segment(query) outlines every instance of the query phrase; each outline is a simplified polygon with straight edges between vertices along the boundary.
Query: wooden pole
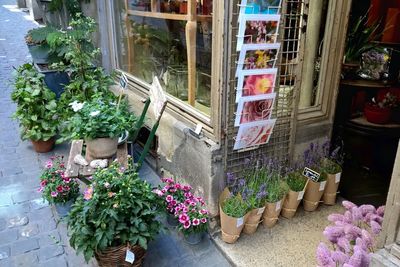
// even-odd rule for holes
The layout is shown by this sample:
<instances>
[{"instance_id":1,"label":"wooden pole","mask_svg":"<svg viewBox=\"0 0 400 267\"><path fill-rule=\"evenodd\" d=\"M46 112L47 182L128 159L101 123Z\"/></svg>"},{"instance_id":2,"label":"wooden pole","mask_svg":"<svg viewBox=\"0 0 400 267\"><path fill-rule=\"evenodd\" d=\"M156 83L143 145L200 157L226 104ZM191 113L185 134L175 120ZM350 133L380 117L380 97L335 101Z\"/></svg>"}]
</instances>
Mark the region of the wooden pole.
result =
<instances>
[{"instance_id":1,"label":"wooden pole","mask_svg":"<svg viewBox=\"0 0 400 267\"><path fill-rule=\"evenodd\" d=\"M186 35L187 51L188 73L188 102L191 106L195 106L196 92L196 36L197 32L196 11L196 0L188 0L188 20L186 26Z\"/></svg>"},{"instance_id":2,"label":"wooden pole","mask_svg":"<svg viewBox=\"0 0 400 267\"><path fill-rule=\"evenodd\" d=\"M151 0L151 12L157 12L158 11L157 8L157 0Z\"/></svg>"}]
</instances>

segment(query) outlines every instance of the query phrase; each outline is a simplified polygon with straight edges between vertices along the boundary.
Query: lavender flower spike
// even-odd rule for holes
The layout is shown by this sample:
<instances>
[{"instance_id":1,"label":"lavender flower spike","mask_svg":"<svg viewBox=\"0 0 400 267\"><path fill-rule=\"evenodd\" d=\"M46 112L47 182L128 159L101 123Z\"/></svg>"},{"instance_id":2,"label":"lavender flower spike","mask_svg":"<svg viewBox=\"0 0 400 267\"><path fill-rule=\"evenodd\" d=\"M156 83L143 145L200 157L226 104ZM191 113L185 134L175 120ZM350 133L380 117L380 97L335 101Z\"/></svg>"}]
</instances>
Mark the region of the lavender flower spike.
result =
<instances>
[{"instance_id":1,"label":"lavender flower spike","mask_svg":"<svg viewBox=\"0 0 400 267\"><path fill-rule=\"evenodd\" d=\"M331 254L328 248L325 244L321 242L318 247L316 257L317 255L317 261L319 266L328 267L335 267L336 265L331 256Z\"/></svg>"}]
</instances>

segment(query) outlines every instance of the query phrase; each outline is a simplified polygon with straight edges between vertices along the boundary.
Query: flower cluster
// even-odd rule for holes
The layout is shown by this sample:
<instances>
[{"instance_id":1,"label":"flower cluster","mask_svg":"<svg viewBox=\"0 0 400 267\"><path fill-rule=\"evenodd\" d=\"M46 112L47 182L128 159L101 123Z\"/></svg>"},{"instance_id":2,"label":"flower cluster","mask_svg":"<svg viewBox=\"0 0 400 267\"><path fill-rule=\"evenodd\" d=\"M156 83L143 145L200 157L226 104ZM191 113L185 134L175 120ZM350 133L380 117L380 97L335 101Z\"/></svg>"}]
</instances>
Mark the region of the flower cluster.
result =
<instances>
[{"instance_id":1,"label":"flower cluster","mask_svg":"<svg viewBox=\"0 0 400 267\"><path fill-rule=\"evenodd\" d=\"M164 204L167 211L178 219L179 223L178 229L182 231L185 235L193 232L196 233L204 232L207 230L208 222L208 211L205 207L206 205L204 200L200 197L196 197L192 192L192 187L189 185L184 185L176 182L170 178L163 178L162 180L165 184L164 186L154 190L157 195L164 200Z\"/></svg>"},{"instance_id":2,"label":"flower cluster","mask_svg":"<svg viewBox=\"0 0 400 267\"><path fill-rule=\"evenodd\" d=\"M50 203L64 203L68 201L77 197L79 192L79 186L76 180L65 176L65 164L63 161L63 156L52 156L50 160L46 162L44 171L40 177L40 186L38 190L40 192L42 192L44 198Z\"/></svg>"},{"instance_id":3,"label":"flower cluster","mask_svg":"<svg viewBox=\"0 0 400 267\"><path fill-rule=\"evenodd\" d=\"M323 233L325 237L329 240L332 245L333 249L329 249L325 243L320 243L317 250L317 260L319 266L330 267L340 266L351 267L365 267L369 266L371 254L373 253L375 237L380 233L384 214L384 206L377 209L371 205L364 205L358 206L348 201L343 201L343 205L346 209L345 214L332 214L328 216L328 220L332 222L332 225L326 227Z\"/></svg>"}]
</instances>

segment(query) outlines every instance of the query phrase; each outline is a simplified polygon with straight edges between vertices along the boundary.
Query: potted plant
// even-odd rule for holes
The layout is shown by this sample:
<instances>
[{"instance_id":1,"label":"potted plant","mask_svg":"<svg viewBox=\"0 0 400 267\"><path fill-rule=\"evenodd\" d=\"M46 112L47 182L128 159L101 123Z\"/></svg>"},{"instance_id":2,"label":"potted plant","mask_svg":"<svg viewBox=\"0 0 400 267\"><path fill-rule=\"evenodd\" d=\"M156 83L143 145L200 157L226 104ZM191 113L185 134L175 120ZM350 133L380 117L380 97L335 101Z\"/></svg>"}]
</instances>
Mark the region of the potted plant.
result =
<instances>
[{"instance_id":1,"label":"potted plant","mask_svg":"<svg viewBox=\"0 0 400 267\"><path fill-rule=\"evenodd\" d=\"M30 139L36 152L43 153L51 151L54 146L55 141L54 137L57 135L58 121L57 104L55 94L48 89L44 83L43 76L36 71L32 64L24 64L17 69L14 81L14 89L11 96L12 100L18 105L13 117L18 119L21 127L21 136L23 140Z\"/></svg>"},{"instance_id":2,"label":"potted plant","mask_svg":"<svg viewBox=\"0 0 400 267\"><path fill-rule=\"evenodd\" d=\"M29 30L25 36L25 41L28 47L30 53L32 57L33 62L39 64L47 64L49 61L49 55L51 52L50 47L46 40L47 36L52 33L57 31L56 27L50 26L44 26L46 27L41 27Z\"/></svg>"},{"instance_id":3,"label":"potted plant","mask_svg":"<svg viewBox=\"0 0 400 267\"><path fill-rule=\"evenodd\" d=\"M72 205L76 199L79 194L79 186L75 179L65 177L66 168L63 160L63 156L55 156L50 158L50 160L46 162L45 167L40 177L40 188L37 190L42 193L43 198L49 203L54 205L56 210L60 217L64 217L68 215Z\"/></svg>"},{"instance_id":4,"label":"potted plant","mask_svg":"<svg viewBox=\"0 0 400 267\"><path fill-rule=\"evenodd\" d=\"M284 200L286 195L289 190L288 186L285 181L281 180L279 175L274 175L269 178L267 184L267 190L265 210L263 216L263 225L268 228L272 228L277 222L281 211Z\"/></svg>"},{"instance_id":5,"label":"potted plant","mask_svg":"<svg viewBox=\"0 0 400 267\"><path fill-rule=\"evenodd\" d=\"M304 210L309 211L315 211L318 206L325 189L327 176L325 172L323 172L322 163L323 158L324 160L322 149L319 144L310 143L309 148L304 152L303 157L303 162L304 166L309 168L318 173L319 173L319 177L314 180L309 179L308 181L303 199Z\"/></svg>"},{"instance_id":6,"label":"potted plant","mask_svg":"<svg viewBox=\"0 0 400 267\"><path fill-rule=\"evenodd\" d=\"M368 121L372 123L379 124L385 124L389 122L391 118L391 110L396 104L397 99L396 96L389 92L387 92L383 97L379 97L379 93L378 96L378 101L376 101L374 97L371 102L366 103L364 109L364 114L367 120Z\"/></svg>"},{"instance_id":7,"label":"potted plant","mask_svg":"<svg viewBox=\"0 0 400 267\"><path fill-rule=\"evenodd\" d=\"M339 185L341 177L342 169L341 165L343 164L343 155L341 152L341 147L338 147L331 151L330 144L329 140L323 144L324 158L322 162L322 166L323 172L327 173L326 187L323 196L323 200L324 204L329 205L335 205L337 192Z\"/></svg>"},{"instance_id":8,"label":"potted plant","mask_svg":"<svg viewBox=\"0 0 400 267\"><path fill-rule=\"evenodd\" d=\"M76 101L70 103L70 107L76 113L68 119L62 133L63 137L58 141L60 142L67 139L84 139L86 144L86 151L92 159L104 159L112 157L117 152L118 138L129 129L133 127L136 120L135 116L129 112L128 104L127 101L115 102L110 102L106 99L100 98L95 98L90 102L85 102L81 103Z\"/></svg>"},{"instance_id":9,"label":"potted plant","mask_svg":"<svg viewBox=\"0 0 400 267\"><path fill-rule=\"evenodd\" d=\"M248 210L248 206L243 200L240 195L229 194L227 197L223 192L220 198L220 209L221 229L222 235L221 239L225 242L231 244L236 242L239 237L242 230L247 219L246 215Z\"/></svg>"},{"instance_id":10,"label":"potted plant","mask_svg":"<svg viewBox=\"0 0 400 267\"><path fill-rule=\"evenodd\" d=\"M187 197L193 197L192 193L190 192L192 188L188 185L184 185L174 181L172 178L163 178L162 180L165 184L154 191L163 201L163 205L167 214L167 220L168 224L175 227L179 225L178 218L178 210L176 210L178 204L184 203Z\"/></svg>"},{"instance_id":11,"label":"potted plant","mask_svg":"<svg viewBox=\"0 0 400 267\"><path fill-rule=\"evenodd\" d=\"M304 195L304 191L307 183L307 177L303 176L300 170L290 170L286 176L286 182L289 188L289 190L283 203L281 214L284 217L288 219L293 218L302 199Z\"/></svg>"},{"instance_id":12,"label":"potted plant","mask_svg":"<svg viewBox=\"0 0 400 267\"><path fill-rule=\"evenodd\" d=\"M87 189L84 196L77 199L68 217L68 230L70 238L70 244L78 253L82 252L86 261L89 261L92 257L96 258L100 267L118 266L142 266L148 242L157 236L162 228L161 223L156 219L160 214L160 200L152 190L150 185L141 179L130 165L126 170L119 163L115 162L107 169L98 170L93 176L91 187ZM134 253L134 261L129 264L125 260L125 256Z\"/></svg>"}]
</instances>

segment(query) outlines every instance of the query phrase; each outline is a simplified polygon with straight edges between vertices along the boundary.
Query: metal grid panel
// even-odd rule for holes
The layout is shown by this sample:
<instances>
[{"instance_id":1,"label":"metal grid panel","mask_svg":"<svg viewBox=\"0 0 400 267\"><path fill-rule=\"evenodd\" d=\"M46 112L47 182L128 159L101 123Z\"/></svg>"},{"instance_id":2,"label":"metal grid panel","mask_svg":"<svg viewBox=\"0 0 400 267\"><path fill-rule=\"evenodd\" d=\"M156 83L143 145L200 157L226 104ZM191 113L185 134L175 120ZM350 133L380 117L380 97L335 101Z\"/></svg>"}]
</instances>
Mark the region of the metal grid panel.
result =
<instances>
[{"instance_id":1,"label":"metal grid panel","mask_svg":"<svg viewBox=\"0 0 400 267\"><path fill-rule=\"evenodd\" d=\"M292 124L294 120L293 109L295 97L299 94L295 93L297 89L296 84L296 70L300 61L300 39L302 35L304 7L304 0L283 0L282 4L280 30L278 40L281 44L280 52L277 59L278 75L278 79L276 83L275 91L277 95L272 117L277 119L273 133L268 144L260 146L255 149L244 151L234 151L233 149L236 137L239 127L234 127L234 119L237 106L235 102L235 98L237 82L235 78L236 65L239 53L236 50L236 43L238 32L238 15L240 7L238 4L239 0L234 0L231 16L232 30L230 51L231 51L229 80L227 106L226 134L225 139L226 163L225 167L226 171L235 173L240 171L243 167L246 158L259 156L273 158L283 163L288 161L291 141Z\"/></svg>"}]
</instances>

